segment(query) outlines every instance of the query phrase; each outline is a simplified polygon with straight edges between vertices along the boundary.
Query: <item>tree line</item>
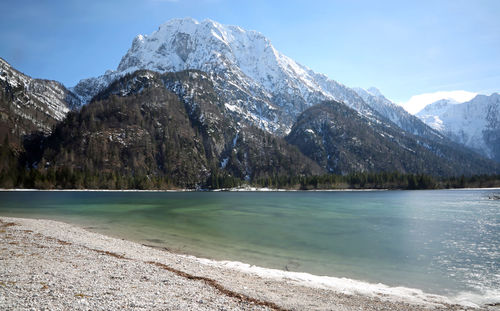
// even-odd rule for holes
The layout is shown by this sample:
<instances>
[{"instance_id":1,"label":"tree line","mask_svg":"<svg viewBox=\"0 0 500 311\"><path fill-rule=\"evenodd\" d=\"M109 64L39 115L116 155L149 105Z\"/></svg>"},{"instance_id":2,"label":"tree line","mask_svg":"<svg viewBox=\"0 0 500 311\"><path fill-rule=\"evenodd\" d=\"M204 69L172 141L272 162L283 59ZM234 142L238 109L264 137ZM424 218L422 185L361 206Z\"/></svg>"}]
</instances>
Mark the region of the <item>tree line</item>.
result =
<instances>
[{"instance_id":1,"label":"tree line","mask_svg":"<svg viewBox=\"0 0 500 311\"><path fill-rule=\"evenodd\" d=\"M396 172L356 173L345 175L328 174L312 176L297 176L277 175L252 180L237 178L221 170L212 170L211 174L204 180L188 185L187 188L212 190L219 189L226 189L244 186L263 187L274 189L306 190L349 189L399 189L406 190L429 189L470 188L500 187L500 175L486 175L447 177L438 177L422 174L407 174ZM0 148L0 188L68 189L131 189L156 190L179 189L187 187L178 183L175 178L163 175L123 174L112 172L93 171L88 169L82 170L64 167L44 167L43 163L30 167L24 165L18 159L15 149L9 148L7 140Z\"/></svg>"}]
</instances>

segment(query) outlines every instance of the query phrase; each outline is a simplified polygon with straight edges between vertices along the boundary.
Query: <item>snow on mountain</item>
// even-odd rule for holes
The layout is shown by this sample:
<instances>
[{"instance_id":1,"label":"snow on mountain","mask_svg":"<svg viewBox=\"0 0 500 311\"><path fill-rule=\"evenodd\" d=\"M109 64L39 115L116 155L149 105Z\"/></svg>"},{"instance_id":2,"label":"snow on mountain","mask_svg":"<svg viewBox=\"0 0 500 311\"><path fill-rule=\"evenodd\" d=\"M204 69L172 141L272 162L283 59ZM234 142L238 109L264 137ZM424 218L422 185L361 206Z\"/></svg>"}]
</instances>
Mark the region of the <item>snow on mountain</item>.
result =
<instances>
[{"instance_id":1,"label":"snow on mountain","mask_svg":"<svg viewBox=\"0 0 500 311\"><path fill-rule=\"evenodd\" d=\"M450 98L446 98L448 99L442 99L434 102L428 105L416 114L419 116L424 115L435 115L444 113L451 105L455 105L460 104L460 102Z\"/></svg>"},{"instance_id":2,"label":"snow on mountain","mask_svg":"<svg viewBox=\"0 0 500 311\"><path fill-rule=\"evenodd\" d=\"M488 157L500 161L500 96L497 92L489 96L479 95L464 103L458 103L452 100L441 100L429 105L416 115L429 125L455 141L477 150Z\"/></svg>"}]
</instances>

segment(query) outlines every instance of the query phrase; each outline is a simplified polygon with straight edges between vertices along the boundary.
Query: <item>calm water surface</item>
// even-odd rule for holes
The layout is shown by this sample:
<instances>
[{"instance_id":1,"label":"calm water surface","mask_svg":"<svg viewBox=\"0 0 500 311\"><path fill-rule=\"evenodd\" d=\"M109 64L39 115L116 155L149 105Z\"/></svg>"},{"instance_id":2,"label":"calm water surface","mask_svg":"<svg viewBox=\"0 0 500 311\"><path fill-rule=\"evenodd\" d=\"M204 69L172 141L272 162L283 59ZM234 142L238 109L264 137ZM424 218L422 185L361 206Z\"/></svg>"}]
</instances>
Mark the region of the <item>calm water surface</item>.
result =
<instances>
[{"instance_id":1,"label":"calm water surface","mask_svg":"<svg viewBox=\"0 0 500 311\"><path fill-rule=\"evenodd\" d=\"M419 288L428 292L452 296L462 292L481 294L496 292L500 287L500 201L489 200L488 196L499 191L490 190L433 191L335 192L229 192L209 193L197 192L175 193L113 192L0 192L0 215L60 220L81 225L95 231L177 251L216 259L235 260L266 267L324 275L344 277L396 286Z\"/></svg>"}]
</instances>

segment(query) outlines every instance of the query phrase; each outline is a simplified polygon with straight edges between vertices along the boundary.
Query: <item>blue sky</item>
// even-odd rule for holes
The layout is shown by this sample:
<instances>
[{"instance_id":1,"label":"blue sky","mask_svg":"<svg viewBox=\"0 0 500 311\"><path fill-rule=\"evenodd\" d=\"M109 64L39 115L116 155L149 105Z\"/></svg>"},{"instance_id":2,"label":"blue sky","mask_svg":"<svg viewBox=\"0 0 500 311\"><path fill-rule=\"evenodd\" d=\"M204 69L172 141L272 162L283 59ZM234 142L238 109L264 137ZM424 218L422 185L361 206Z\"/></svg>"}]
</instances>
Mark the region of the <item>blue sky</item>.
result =
<instances>
[{"instance_id":1,"label":"blue sky","mask_svg":"<svg viewBox=\"0 0 500 311\"><path fill-rule=\"evenodd\" d=\"M439 91L463 90L489 94L500 89L500 1L461 0L445 1L346 1L286 1L188 0L52 1L47 0L21 1L1 0L0 56L25 73L34 77L58 80L71 87L83 78L100 75L107 69L115 69L137 34L148 34L157 29L159 25L172 18L191 17L200 20L209 18L224 24L231 24L258 31L268 37L279 51L301 63L348 86L377 87L390 99L396 102L406 102L414 95Z\"/></svg>"}]
</instances>

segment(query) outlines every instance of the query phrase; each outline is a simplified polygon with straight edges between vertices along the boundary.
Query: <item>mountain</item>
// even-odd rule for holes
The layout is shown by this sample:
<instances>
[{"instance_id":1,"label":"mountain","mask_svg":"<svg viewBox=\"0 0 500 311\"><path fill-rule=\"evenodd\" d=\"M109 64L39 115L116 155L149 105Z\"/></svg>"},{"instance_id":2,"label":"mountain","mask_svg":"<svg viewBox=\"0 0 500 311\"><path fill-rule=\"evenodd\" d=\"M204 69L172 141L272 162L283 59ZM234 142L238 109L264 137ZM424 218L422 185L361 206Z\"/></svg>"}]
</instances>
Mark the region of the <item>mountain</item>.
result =
<instances>
[{"instance_id":1,"label":"mountain","mask_svg":"<svg viewBox=\"0 0 500 311\"><path fill-rule=\"evenodd\" d=\"M35 164L42 163L45 169L78 171L93 174L109 174L105 185L99 184L102 180L89 185L103 187L122 187L123 183L141 188L152 188L153 182L180 187L194 187L207 184L215 176L223 176L248 181L273 176L297 176L324 173L322 169L283 139L272 135L252 126L238 126L232 118L228 118L224 106L215 93L212 80L206 73L195 71L160 74L156 72L140 70L124 76L96 95L93 100L79 111L70 113L65 120L59 123L51 135L43 141L44 151ZM74 186L82 186L84 182L82 175L77 175ZM132 182L126 178L134 178Z\"/></svg>"},{"instance_id":2,"label":"mountain","mask_svg":"<svg viewBox=\"0 0 500 311\"><path fill-rule=\"evenodd\" d=\"M139 69L146 69L159 72L173 72L190 69L200 70L209 73L214 81L217 94L224 99L225 105L236 117L260 127L270 132L282 134L288 132L297 115L309 106L327 99L335 98L356 107L361 111L371 111L357 94L339 83L329 80L325 76L317 74L280 53L275 49L267 38L255 31L246 31L236 26L225 26L210 20L206 20L200 23L192 19L176 19L161 25L158 30L147 36L139 35L133 41L132 46L122 59L116 71L109 71L100 77L87 79L80 82L73 89L84 101L88 101L98 91L119 77Z\"/></svg>"},{"instance_id":3,"label":"mountain","mask_svg":"<svg viewBox=\"0 0 500 311\"><path fill-rule=\"evenodd\" d=\"M455 143L387 99L376 89L352 89L310 70L278 52L263 35L234 26L224 26L209 20L200 23L191 19L168 21L150 35L137 37L115 71L107 71L103 76L83 80L68 91L58 82L32 79L10 68L2 71L4 113L2 117L5 131L20 133L18 139L25 149L21 154L1 145L0 155L8 165L0 166L0 183L33 187L69 187L130 188L207 187L231 186L245 180L263 185L280 184L303 185L307 177L327 173L383 172L422 173L442 176L494 173L499 171L498 165ZM44 135L29 135L40 130ZM13 163L18 163L16 169L11 169Z\"/></svg>"},{"instance_id":4,"label":"mountain","mask_svg":"<svg viewBox=\"0 0 500 311\"><path fill-rule=\"evenodd\" d=\"M28 135L34 131L39 131L47 134L57 122L61 121L70 110L77 108L80 104L79 99L59 82L48 80L34 79L18 71L11 66L4 60L0 57L0 138L2 143L7 136L9 141L16 144L21 144L24 136Z\"/></svg>"},{"instance_id":5,"label":"mountain","mask_svg":"<svg viewBox=\"0 0 500 311\"><path fill-rule=\"evenodd\" d=\"M213 80L216 93L223 101L226 108L240 121L257 126L269 132L283 136L288 133L299 114L309 107L327 100L335 100L343 103L354 109L363 115L377 119L389 120L414 134L436 136L439 140L439 135L420 121L386 99L381 94L377 96L347 87L294 61L276 50L268 39L258 32L244 30L240 27L223 25L210 20L200 22L188 18L172 20L160 26L158 30L149 35L139 35L134 39L131 47L121 60L116 71L108 71L100 77L81 80L72 90L85 102L88 102L93 96L112 82L122 76L140 69L146 69L159 72L174 72L191 69L207 72Z\"/></svg>"},{"instance_id":6,"label":"mountain","mask_svg":"<svg viewBox=\"0 0 500 311\"><path fill-rule=\"evenodd\" d=\"M484 174L491 173L491 169L495 167L490 161L483 159L472 151L460 151L452 146L445 144L438 144L429 140L425 140L382 123L374 123L368 118L359 114L354 110L338 102L332 101L313 106L301 114L286 139L289 143L297 146L306 155L330 172L338 174L346 174L352 172L368 172L397 171L405 173L423 173L432 175L449 176L460 174Z\"/></svg>"},{"instance_id":7,"label":"mountain","mask_svg":"<svg viewBox=\"0 0 500 311\"><path fill-rule=\"evenodd\" d=\"M489 96L483 95L478 95L471 100L460 104L452 100L441 100L427 106L416 115L430 126L439 131L454 141L465 145L479 152L487 157L500 162L500 96L497 92Z\"/></svg>"},{"instance_id":8,"label":"mountain","mask_svg":"<svg viewBox=\"0 0 500 311\"><path fill-rule=\"evenodd\" d=\"M437 131L386 98L375 87L368 90L347 87L294 61L276 50L268 39L258 32L244 30L240 27L222 25L210 20L199 22L189 18L172 20L160 26L158 30L149 35L139 35L134 39L131 47L121 60L117 70L106 72L103 76L81 80L72 90L85 102L89 100L98 92L123 75L142 69L164 73L186 70L198 70L208 73L214 84L214 90L227 111L241 124L254 125L266 131L283 137L288 133L299 115L309 107L331 100L342 102L376 123L380 122L392 124L412 134L439 144L446 144L447 138ZM454 148L463 149L458 144Z\"/></svg>"}]
</instances>

